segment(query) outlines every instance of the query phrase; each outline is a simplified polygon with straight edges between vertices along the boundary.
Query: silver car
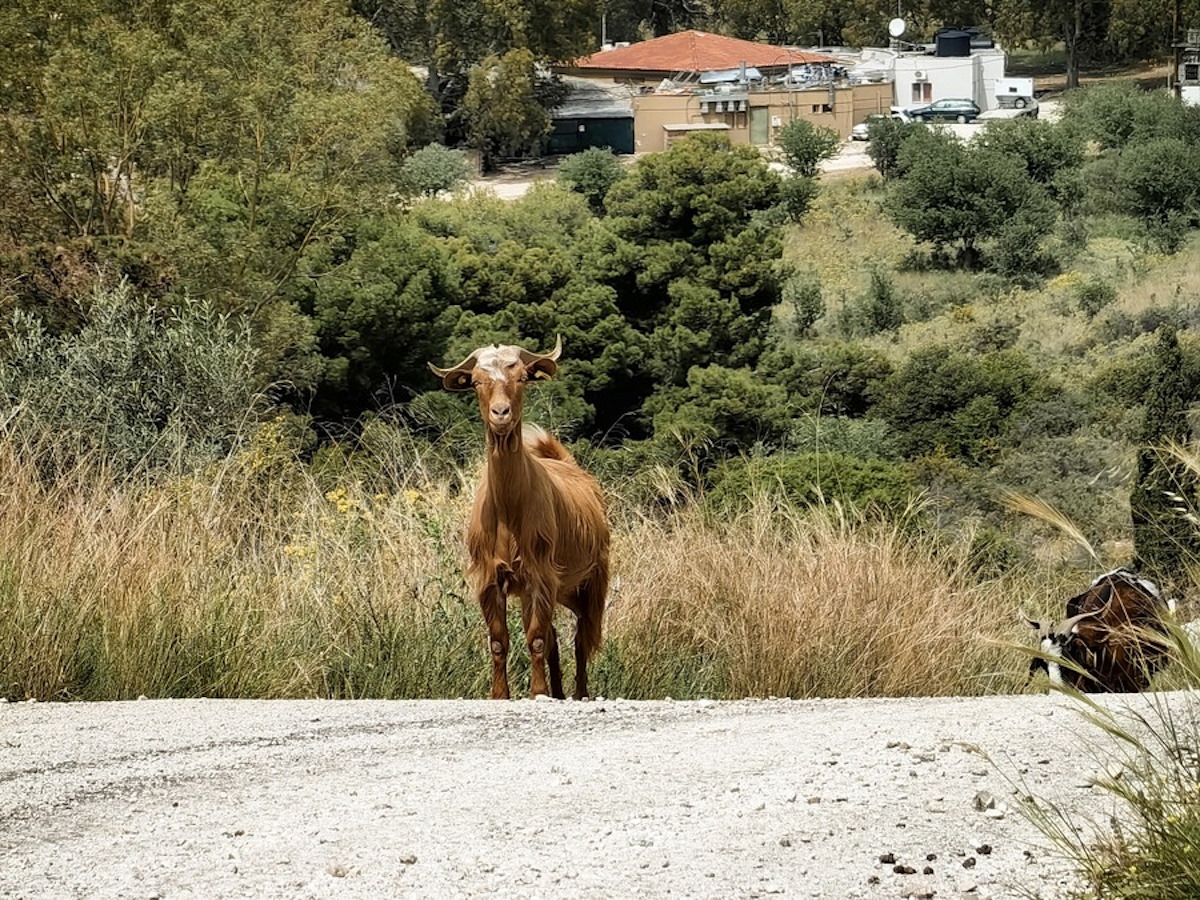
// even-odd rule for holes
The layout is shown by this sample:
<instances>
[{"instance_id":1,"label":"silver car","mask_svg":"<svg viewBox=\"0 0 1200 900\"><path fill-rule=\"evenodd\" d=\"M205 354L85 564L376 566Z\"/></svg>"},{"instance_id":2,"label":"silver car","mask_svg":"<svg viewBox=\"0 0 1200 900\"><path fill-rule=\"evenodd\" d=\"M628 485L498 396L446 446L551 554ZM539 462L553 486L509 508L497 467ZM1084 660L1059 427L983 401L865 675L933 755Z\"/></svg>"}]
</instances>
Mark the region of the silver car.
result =
<instances>
[{"instance_id":1,"label":"silver car","mask_svg":"<svg viewBox=\"0 0 1200 900\"><path fill-rule=\"evenodd\" d=\"M871 114L867 116L866 120L853 126L850 135L851 140L864 141L869 140L869 127L875 122L888 119L893 119L899 121L911 121L905 112L897 108L893 108L889 114Z\"/></svg>"}]
</instances>

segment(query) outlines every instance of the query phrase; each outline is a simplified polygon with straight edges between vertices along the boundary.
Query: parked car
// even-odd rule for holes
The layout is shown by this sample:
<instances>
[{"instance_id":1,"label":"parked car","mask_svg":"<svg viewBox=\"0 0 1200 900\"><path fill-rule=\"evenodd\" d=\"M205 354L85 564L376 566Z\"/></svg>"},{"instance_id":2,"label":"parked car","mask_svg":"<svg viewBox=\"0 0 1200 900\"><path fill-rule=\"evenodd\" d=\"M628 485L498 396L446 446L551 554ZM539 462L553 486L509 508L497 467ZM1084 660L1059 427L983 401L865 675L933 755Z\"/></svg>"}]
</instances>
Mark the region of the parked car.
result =
<instances>
[{"instance_id":1,"label":"parked car","mask_svg":"<svg viewBox=\"0 0 1200 900\"><path fill-rule=\"evenodd\" d=\"M902 121L910 121L905 111L894 108L890 114L871 114L867 116L866 120L853 126L849 137L853 140L868 140L870 126L874 123L882 120L891 119Z\"/></svg>"},{"instance_id":2,"label":"parked car","mask_svg":"<svg viewBox=\"0 0 1200 900\"><path fill-rule=\"evenodd\" d=\"M955 121L959 123L967 123L972 121L980 115L981 109L973 100L958 98L949 98L935 101L925 106L908 108L908 115L914 120L919 122L930 121Z\"/></svg>"}]
</instances>

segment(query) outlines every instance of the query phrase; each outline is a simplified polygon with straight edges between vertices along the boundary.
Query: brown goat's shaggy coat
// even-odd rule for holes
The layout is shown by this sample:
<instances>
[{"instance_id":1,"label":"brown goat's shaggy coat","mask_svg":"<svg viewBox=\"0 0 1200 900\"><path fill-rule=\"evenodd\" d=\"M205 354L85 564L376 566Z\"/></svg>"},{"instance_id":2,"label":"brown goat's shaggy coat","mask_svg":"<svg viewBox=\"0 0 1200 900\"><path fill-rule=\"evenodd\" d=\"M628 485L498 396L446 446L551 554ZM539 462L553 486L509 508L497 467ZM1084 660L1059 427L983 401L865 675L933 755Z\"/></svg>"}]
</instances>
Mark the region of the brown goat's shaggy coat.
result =
<instances>
[{"instance_id":1,"label":"brown goat's shaggy coat","mask_svg":"<svg viewBox=\"0 0 1200 900\"><path fill-rule=\"evenodd\" d=\"M553 377L562 342L549 354L535 354L516 346L481 347L453 369L432 367L448 390L475 390L486 429L486 468L476 496L467 534L469 562L467 574L487 624L492 662L492 698L509 698L507 660L510 644L506 613L508 595L518 595L532 666L531 693L564 698L558 641L553 622L556 603L571 609L578 617L575 638L576 697L588 696L587 663L600 645L609 575L609 531L602 495L594 479L581 469L560 442L538 427L521 425L524 386L531 380Z\"/></svg>"},{"instance_id":2,"label":"brown goat's shaggy coat","mask_svg":"<svg viewBox=\"0 0 1200 900\"><path fill-rule=\"evenodd\" d=\"M1119 569L1098 577L1086 591L1068 600L1066 606L1067 619L1054 625L1029 621L1038 632L1044 656L1031 661L1030 676L1038 669L1045 669L1055 681L1083 692L1135 692L1147 689L1153 676L1166 665L1169 657L1163 616L1169 608L1156 585L1125 570Z\"/></svg>"}]
</instances>

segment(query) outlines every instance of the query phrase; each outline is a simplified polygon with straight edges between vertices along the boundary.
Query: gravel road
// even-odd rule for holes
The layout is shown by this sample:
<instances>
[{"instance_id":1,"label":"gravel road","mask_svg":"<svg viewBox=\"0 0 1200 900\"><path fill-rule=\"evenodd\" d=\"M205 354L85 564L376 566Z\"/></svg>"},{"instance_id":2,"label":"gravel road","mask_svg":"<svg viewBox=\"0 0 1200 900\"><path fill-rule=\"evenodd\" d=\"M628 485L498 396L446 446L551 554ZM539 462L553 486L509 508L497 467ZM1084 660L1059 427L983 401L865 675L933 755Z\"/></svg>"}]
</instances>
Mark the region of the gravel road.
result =
<instances>
[{"instance_id":1,"label":"gravel road","mask_svg":"<svg viewBox=\"0 0 1200 900\"><path fill-rule=\"evenodd\" d=\"M1102 762L1078 762L1078 748L1099 740L1065 696L1037 696L915 700L679 702L297 701L150 701L92 704L0 703L0 897L393 897L397 896L746 897L770 894L830 898L1059 896L1070 875L1031 825L1009 808L1015 782L1082 815L1105 816L1110 799L1086 782ZM997 799L995 809L976 810L982 792Z\"/></svg>"}]
</instances>

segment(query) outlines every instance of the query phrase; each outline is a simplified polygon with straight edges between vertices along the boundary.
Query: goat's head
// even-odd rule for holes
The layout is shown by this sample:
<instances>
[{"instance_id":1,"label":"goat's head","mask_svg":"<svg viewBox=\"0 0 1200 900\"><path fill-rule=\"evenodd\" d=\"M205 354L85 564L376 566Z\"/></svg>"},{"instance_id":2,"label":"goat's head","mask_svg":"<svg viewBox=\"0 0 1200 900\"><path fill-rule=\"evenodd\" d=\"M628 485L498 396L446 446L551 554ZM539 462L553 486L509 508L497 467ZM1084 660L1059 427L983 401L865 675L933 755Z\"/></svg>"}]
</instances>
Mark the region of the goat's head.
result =
<instances>
[{"instance_id":1,"label":"goat's head","mask_svg":"<svg viewBox=\"0 0 1200 900\"><path fill-rule=\"evenodd\" d=\"M496 437L505 438L521 426L524 387L530 380L545 380L554 376L562 347L560 336L551 352L538 354L513 345L494 345L477 349L456 366L445 369L429 364L429 368L442 379L444 388L451 391L476 391L482 417L489 432Z\"/></svg>"},{"instance_id":2,"label":"goat's head","mask_svg":"<svg viewBox=\"0 0 1200 900\"><path fill-rule=\"evenodd\" d=\"M1042 655L1032 657L1027 677L1031 678L1039 670L1048 673L1050 663L1064 658L1065 649L1079 631L1079 625L1084 620L1098 615L1099 611L1090 611L1068 618L1056 623L1048 621L1040 621L1026 618L1027 623L1037 632L1039 649Z\"/></svg>"}]
</instances>

